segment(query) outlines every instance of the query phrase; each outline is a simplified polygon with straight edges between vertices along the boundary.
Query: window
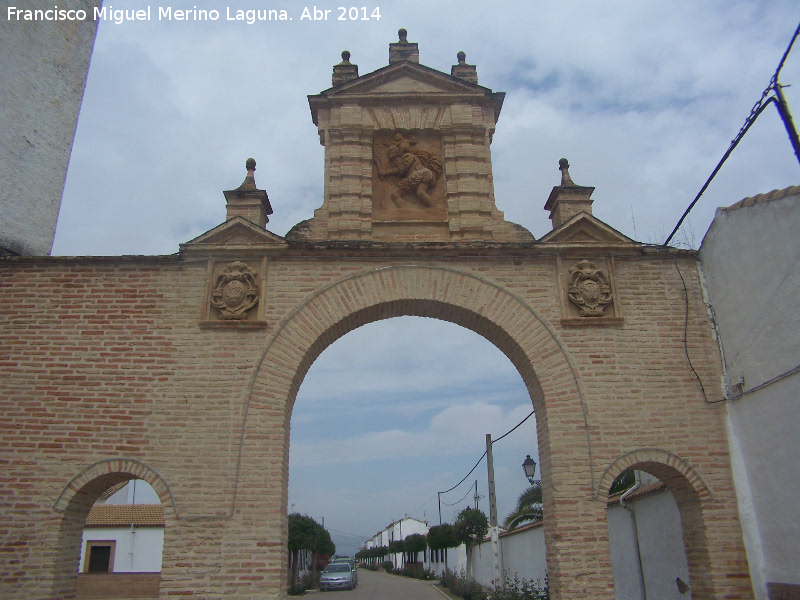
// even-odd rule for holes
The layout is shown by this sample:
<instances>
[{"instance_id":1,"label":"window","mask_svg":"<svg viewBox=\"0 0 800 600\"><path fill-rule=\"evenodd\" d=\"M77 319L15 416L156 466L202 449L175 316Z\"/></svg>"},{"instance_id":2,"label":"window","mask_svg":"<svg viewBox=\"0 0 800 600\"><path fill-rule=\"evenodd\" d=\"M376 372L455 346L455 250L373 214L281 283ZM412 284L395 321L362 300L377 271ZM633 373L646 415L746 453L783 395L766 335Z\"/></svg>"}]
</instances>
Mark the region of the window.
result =
<instances>
[{"instance_id":1,"label":"window","mask_svg":"<svg viewBox=\"0 0 800 600\"><path fill-rule=\"evenodd\" d=\"M86 553L84 561L84 572L113 572L113 567L116 541L104 541L94 540L86 542Z\"/></svg>"}]
</instances>

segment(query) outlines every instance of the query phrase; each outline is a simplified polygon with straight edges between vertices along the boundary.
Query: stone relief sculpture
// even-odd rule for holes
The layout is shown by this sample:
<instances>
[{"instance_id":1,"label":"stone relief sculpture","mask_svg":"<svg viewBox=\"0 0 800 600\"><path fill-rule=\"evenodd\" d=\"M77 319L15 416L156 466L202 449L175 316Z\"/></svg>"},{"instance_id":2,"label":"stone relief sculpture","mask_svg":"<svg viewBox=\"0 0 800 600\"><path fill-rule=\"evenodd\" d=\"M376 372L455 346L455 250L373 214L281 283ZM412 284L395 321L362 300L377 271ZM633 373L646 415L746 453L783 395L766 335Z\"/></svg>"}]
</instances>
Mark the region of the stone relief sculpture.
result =
<instances>
[{"instance_id":1,"label":"stone relief sculpture","mask_svg":"<svg viewBox=\"0 0 800 600\"><path fill-rule=\"evenodd\" d=\"M221 274L217 277L211 297L211 303L214 308L219 309L221 320L247 320L247 311L258 303L258 285L256 279L257 273L242 262L237 261L227 265Z\"/></svg>"},{"instance_id":2,"label":"stone relief sculpture","mask_svg":"<svg viewBox=\"0 0 800 600\"><path fill-rule=\"evenodd\" d=\"M389 220L406 218L421 219L444 216L444 199L439 182L443 170L440 150L431 138L426 140L426 150L415 135L397 132L391 137L377 134L373 158L378 181L374 186L375 212L379 218L383 217Z\"/></svg>"},{"instance_id":3,"label":"stone relief sculpture","mask_svg":"<svg viewBox=\"0 0 800 600\"><path fill-rule=\"evenodd\" d=\"M604 308L613 301L613 294L607 277L595 264L587 260L582 260L569 268L570 277L568 293L569 300L579 308L581 317L602 317Z\"/></svg>"}]
</instances>

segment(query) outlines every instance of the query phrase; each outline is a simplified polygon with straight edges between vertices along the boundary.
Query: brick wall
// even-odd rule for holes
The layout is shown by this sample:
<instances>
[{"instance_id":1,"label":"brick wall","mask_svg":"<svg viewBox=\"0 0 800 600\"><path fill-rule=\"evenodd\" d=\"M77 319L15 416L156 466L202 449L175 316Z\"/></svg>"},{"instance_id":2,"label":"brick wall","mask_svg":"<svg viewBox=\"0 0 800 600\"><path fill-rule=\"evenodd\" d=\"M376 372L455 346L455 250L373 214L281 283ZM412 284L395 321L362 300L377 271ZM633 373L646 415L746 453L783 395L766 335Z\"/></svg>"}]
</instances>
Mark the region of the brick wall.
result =
<instances>
[{"instance_id":1,"label":"brick wall","mask_svg":"<svg viewBox=\"0 0 800 600\"><path fill-rule=\"evenodd\" d=\"M435 253L411 245L389 250L362 248L217 249L211 256L187 250L172 257L84 259L16 258L0 261L0 369L0 461L3 481L0 487L0 594L5 598L66 598L74 594L82 523L94 499L112 483L135 476L149 480L164 502L166 523L160 596L279 598L284 594L289 439L288 428L294 397L307 369L327 345L351 329L378 319L411 314L449 320L486 336L514 362L530 391L537 418L545 504L547 556L553 598L614 598L604 507L607 490L616 473L634 464L666 481L681 508L693 598L752 598L732 484L722 404L709 403L719 398L720 368L692 254L630 249L614 257L616 304L621 318L583 327L564 321L564 274L559 271L556 249L533 245L526 248L443 247ZM209 262L251 259L267 255L262 281L265 326L202 325L209 299ZM684 281L689 301L687 346ZM686 361L687 348L697 377Z\"/></svg>"},{"instance_id":2,"label":"brick wall","mask_svg":"<svg viewBox=\"0 0 800 600\"><path fill-rule=\"evenodd\" d=\"M122 600L146 598L158 598L161 577L159 573L93 573L91 574L79 574L77 584L77 600L101 599L106 600Z\"/></svg>"}]
</instances>

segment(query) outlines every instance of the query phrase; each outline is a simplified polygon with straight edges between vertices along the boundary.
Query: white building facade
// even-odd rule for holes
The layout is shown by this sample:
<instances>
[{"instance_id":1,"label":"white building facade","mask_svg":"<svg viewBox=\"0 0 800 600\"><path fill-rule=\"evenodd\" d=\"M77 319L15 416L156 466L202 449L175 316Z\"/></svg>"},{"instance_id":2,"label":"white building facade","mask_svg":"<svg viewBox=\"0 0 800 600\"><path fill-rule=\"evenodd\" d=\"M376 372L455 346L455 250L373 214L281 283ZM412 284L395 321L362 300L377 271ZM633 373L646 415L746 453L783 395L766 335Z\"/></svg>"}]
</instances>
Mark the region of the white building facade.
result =
<instances>
[{"instance_id":1,"label":"white building facade","mask_svg":"<svg viewBox=\"0 0 800 600\"><path fill-rule=\"evenodd\" d=\"M745 199L727 208L719 208L699 251L700 264L723 355L724 380L722 389L713 390L715 398L725 398L734 479L753 586L757 600L800 597L800 522L795 508L799 491L797 457L800 453L800 375L800 219L800 185Z\"/></svg>"}]
</instances>

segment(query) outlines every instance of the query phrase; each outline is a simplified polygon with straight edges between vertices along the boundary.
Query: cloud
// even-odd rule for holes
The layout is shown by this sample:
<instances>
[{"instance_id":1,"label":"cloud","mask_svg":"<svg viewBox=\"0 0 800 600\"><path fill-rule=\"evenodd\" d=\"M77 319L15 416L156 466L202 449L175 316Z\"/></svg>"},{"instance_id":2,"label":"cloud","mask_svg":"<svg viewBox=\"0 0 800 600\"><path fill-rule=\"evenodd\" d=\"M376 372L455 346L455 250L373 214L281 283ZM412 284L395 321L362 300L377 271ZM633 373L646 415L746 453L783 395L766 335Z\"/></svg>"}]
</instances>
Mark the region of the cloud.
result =
<instances>
[{"instance_id":1,"label":"cloud","mask_svg":"<svg viewBox=\"0 0 800 600\"><path fill-rule=\"evenodd\" d=\"M530 405L515 406L510 411L498 405L485 403L449 406L435 415L425 430L410 431L395 428L376 431L364 431L360 427L344 428L333 438L329 438L315 428L300 440L291 442L291 465L299 467L317 466L350 463L366 463L399 456L415 458L434 453L440 456L476 452L478 457L485 447L485 436L488 432L497 438L514 427L532 411ZM535 416L530 419L534 431Z\"/></svg>"}]
</instances>

